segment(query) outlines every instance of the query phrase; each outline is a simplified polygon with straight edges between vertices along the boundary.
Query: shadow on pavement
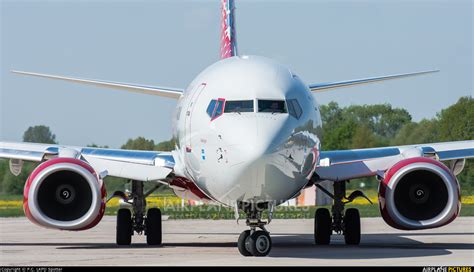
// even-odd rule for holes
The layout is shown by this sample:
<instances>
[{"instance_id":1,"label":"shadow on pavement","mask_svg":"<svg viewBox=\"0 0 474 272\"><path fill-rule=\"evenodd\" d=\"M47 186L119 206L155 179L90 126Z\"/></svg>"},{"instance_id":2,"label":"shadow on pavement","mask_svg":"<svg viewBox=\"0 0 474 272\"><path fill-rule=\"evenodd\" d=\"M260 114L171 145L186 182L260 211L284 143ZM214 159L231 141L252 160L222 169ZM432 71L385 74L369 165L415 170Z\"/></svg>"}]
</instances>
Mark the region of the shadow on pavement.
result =
<instances>
[{"instance_id":1,"label":"shadow on pavement","mask_svg":"<svg viewBox=\"0 0 474 272\"><path fill-rule=\"evenodd\" d=\"M361 240L361 244L357 246L348 246L344 244L344 239L342 235L332 235L331 245L314 245L313 234L286 234L272 233L273 248L269 256L277 258L283 257L300 258L327 259L369 259L415 257L448 255L452 253L448 250L474 250L474 245L471 238L474 233L403 233L363 234ZM59 249L113 249L122 250L126 249L131 250L136 249L192 247L197 248L220 248L237 247L236 242L183 242L165 243L161 246L149 246L145 244L133 244L130 246L118 246L114 243L69 243L65 242L57 243L0 243L0 245L4 251L7 247L24 246L48 246L55 247ZM452 243L448 242L444 243L425 243L408 238L411 236L438 236L441 235L458 235L466 236L466 243ZM215 234L209 233L186 233L194 236L204 235L220 235L219 233ZM237 239L238 234L233 234Z\"/></svg>"},{"instance_id":2,"label":"shadow on pavement","mask_svg":"<svg viewBox=\"0 0 474 272\"><path fill-rule=\"evenodd\" d=\"M465 243L425 243L408 238L407 236L430 236L447 235L444 233L401 233L389 234L363 234L361 238L361 244L357 246L346 246L342 235L333 235L330 245L315 245L313 241L313 235L309 234L304 234L289 236L276 236L272 237L273 247L269 257L313 258L322 259L369 259L390 258L413 257L434 256L447 255L451 254L451 250L457 250L461 249L470 250L474 249L474 245L471 240L467 239ZM472 237L473 233L452 233L449 235L462 235L468 237Z\"/></svg>"}]
</instances>

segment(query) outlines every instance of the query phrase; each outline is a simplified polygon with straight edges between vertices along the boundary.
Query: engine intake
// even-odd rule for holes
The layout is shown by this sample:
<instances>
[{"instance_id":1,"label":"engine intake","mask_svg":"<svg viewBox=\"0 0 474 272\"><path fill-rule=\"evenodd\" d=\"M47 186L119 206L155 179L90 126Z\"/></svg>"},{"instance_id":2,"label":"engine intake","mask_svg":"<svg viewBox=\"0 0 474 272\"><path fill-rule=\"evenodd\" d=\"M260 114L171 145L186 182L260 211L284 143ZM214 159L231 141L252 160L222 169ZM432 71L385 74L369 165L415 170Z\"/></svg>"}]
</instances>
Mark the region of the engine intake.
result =
<instances>
[{"instance_id":1,"label":"engine intake","mask_svg":"<svg viewBox=\"0 0 474 272\"><path fill-rule=\"evenodd\" d=\"M32 173L29 177L25 185L24 192L24 211L28 218L33 222L45 227L66 230L81 230L93 227L101 220L105 210L105 202L106 194L103 182L96 174L93 168L85 162L77 159L65 158L54 158L39 165Z\"/></svg>"},{"instance_id":2,"label":"engine intake","mask_svg":"<svg viewBox=\"0 0 474 272\"><path fill-rule=\"evenodd\" d=\"M393 227L400 229L409 230L433 228L442 226L448 224L456 218L460 210L460 195L459 184L457 180L450 170L443 164L435 160L429 158L417 157L403 160L395 164L387 171L379 189L379 197L380 209L383 217L386 222Z\"/></svg>"}]
</instances>

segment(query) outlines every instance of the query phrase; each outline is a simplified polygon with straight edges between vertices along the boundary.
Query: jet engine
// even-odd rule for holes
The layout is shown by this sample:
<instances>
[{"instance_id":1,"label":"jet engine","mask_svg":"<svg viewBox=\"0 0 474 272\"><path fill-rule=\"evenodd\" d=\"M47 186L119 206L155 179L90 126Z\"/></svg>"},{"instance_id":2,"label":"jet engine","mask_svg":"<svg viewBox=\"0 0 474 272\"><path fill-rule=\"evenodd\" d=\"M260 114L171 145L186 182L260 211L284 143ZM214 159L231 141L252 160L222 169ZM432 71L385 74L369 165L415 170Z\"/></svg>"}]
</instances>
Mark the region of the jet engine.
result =
<instances>
[{"instance_id":1,"label":"jet engine","mask_svg":"<svg viewBox=\"0 0 474 272\"><path fill-rule=\"evenodd\" d=\"M24 197L23 206L26 216L33 222L41 226L49 228L65 230L82 230L94 227L102 218L105 210L106 194L105 188L103 182L90 165L83 161L71 158L53 158L41 164L32 172L27 181L24 188Z\"/></svg>"},{"instance_id":2,"label":"jet engine","mask_svg":"<svg viewBox=\"0 0 474 272\"><path fill-rule=\"evenodd\" d=\"M385 221L394 228L406 230L412 230L433 228L442 226L448 224L456 218L460 211L461 205L459 184L456 178L447 166L431 158L417 157L400 161L392 166L385 174L380 184L379 191L379 202L381 213Z\"/></svg>"}]
</instances>

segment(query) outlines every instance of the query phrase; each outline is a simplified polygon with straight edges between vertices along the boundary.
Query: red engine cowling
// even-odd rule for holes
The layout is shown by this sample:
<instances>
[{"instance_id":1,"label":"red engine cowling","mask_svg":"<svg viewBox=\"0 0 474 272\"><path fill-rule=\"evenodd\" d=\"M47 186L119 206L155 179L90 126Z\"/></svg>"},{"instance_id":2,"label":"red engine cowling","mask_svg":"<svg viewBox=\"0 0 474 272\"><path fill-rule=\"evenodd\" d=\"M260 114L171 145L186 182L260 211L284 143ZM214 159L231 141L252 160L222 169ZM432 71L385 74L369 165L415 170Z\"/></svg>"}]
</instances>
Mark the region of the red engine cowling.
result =
<instances>
[{"instance_id":1,"label":"red engine cowling","mask_svg":"<svg viewBox=\"0 0 474 272\"><path fill-rule=\"evenodd\" d=\"M433 159L420 157L403 160L392 166L385 174L379 188L379 202L381 213L386 223L395 228L405 230L412 230L434 228L445 225L453 221L459 213L461 208L459 184L456 178L449 169L443 164Z\"/></svg>"},{"instance_id":2,"label":"red engine cowling","mask_svg":"<svg viewBox=\"0 0 474 272\"><path fill-rule=\"evenodd\" d=\"M77 159L67 158L53 158L41 164L32 172L27 181L24 188L24 197L23 206L26 216L33 222L43 227L65 230L84 230L93 227L98 224L104 215L106 198L106 193L103 181L98 176L90 165L83 161Z\"/></svg>"}]
</instances>

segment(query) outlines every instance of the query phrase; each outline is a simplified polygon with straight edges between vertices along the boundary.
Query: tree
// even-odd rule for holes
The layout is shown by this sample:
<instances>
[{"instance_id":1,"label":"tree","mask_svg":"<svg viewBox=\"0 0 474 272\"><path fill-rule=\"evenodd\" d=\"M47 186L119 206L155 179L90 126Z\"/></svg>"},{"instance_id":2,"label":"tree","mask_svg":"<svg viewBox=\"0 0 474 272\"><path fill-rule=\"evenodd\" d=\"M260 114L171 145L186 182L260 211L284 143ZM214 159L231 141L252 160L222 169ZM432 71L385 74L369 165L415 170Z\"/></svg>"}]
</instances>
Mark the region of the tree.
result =
<instances>
[{"instance_id":1,"label":"tree","mask_svg":"<svg viewBox=\"0 0 474 272\"><path fill-rule=\"evenodd\" d=\"M364 124L357 127L351 140L351 148L355 149L356 148L367 148L376 147L380 145L379 141L378 141L376 136L373 132L367 125Z\"/></svg>"},{"instance_id":2,"label":"tree","mask_svg":"<svg viewBox=\"0 0 474 272\"><path fill-rule=\"evenodd\" d=\"M155 146L155 144L153 140L149 140L143 137L139 137L135 139L129 139L126 144L122 145L121 149L138 150L154 150Z\"/></svg>"},{"instance_id":3,"label":"tree","mask_svg":"<svg viewBox=\"0 0 474 272\"><path fill-rule=\"evenodd\" d=\"M56 136L52 133L49 127L42 125L38 125L40 126L29 127L25 132L23 136L23 141L26 142L43 143L50 144L54 144L58 143L55 140Z\"/></svg>"},{"instance_id":4,"label":"tree","mask_svg":"<svg viewBox=\"0 0 474 272\"><path fill-rule=\"evenodd\" d=\"M9 171L8 166L8 160L4 159L0 159L0 192L5 192L5 191L3 187L4 181L4 176L7 171Z\"/></svg>"},{"instance_id":5,"label":"tree","mask_svg":"<svg viewBox=\"0 0 474 272\"><path fill-rule=\"evenodd\" d=\"M424 119L418 123L412 122L405 124L398 132L395 137L391 140L390 145L401 145L414 144L429 143L439 141L439 128L438 130L439 122L435 119L428 120Z\"/></svg>"},{"instance_id":6,"label":"tree","mask_svg":"<svg viewBox=\"0 0 474 272\"><path fill-rule=\"evenodd\" d=\"M474 99L471 97L462 97L453 105L443 110L436 116L439 121L439 127L438 127L440 135L439 136L440 140L444 141L463 140L470 140L474 139Z\"/></svg>"},{"instance_id":7,"label":"tree","mask_svg":"<svg viewBox=\"0 0 474 272\"><path fill-rule=\"evenodd\" d=\"M343 111L336 102L331 102L327 105L321 105L320 108L321 114L321 118L323 122L323 126L325 124L336 124L336 125L343 120Z\"/></svg>"},{"instance_id":8,"label":"tree","mask_svg":"<svg viewBox=\"0 0 474 272\"><path fill-rule=\"evenodd\" d=\"M411 121L411 115L404 109L394 108L389 104L378 104L376 105L354 105L347 108L344 111L348 118L354 118L357 123L366 125L373 130L376 135L386 138L392 138L402 126Z\"/></svg>"},{"instance_id":9,"label":"tree","mask_svg":"<svg viewBox=\"0 0 474 272\"><path fill-rule=\"evenodd\" d=\"M24 185L28 177L35 167L36 167L37 163L33 163L27 162L24 163L22 171L19 176L15 176L9 172L9 160L5 160L0 162L0 180L1 178L0 188L1 192L6 193L17 194L21 194L23 190ZM55 140L56 136L52 133L49 127L42 125L30 127L24 132L23 137L23 141L26 142L42 143L51 144L56 144Z\"/></svg>"},{"instance_id":10,"label":"tree","mask_svg":"<svg viewBox=\"0 0 474 272\"><path fill-rule=\"evenodd\" d=\"M109 148L109 146L107 145L103 145L103 146L95 144L96 143L92 143L92 144L87 145L87 147L98 148Z\"/></svg>"},{"instance_id":11,"label":"tree","mask_svg":"<svg viewBox=\"0 0 474 272\"><path fill-rule=\"evenodd\" d=\"M1 190L3 193L16 194L22 194L23 192L24 185L29 176L34 169L37 165L37 163L33 163L25 162L22 170L19 176L14 176L10 171L8 167L8 161L6 161L7 168L3 174L0 178L2 178L2 186Z\"/></svg>"},{"instance_id":12,"label":"tree","mask_svg":"<svg viewBox=\"0 0 474 272\"><path fill-rule=\"evenodd\" d=\"M167 141L163 141L157 144L154 149L158 151L171 151L175 149L176 145L176 140L177 139L173 138Z\"/></svg>"},{"instance_id":13,"label":"tree","mask_svg":"<svg viewBox=\"0 0 474 272\"><path fill-rule=\"evenodd\" d=\"M154 141L153 140L149 140L143 137L139 137L134 139L130 139L120 148L124 149L135 150L146 150L167 151L171 151L175 149L176 142L175 138L165 141L163 141L155 145Z\"/></svg>"},{"instance_id":14,"label":"tree","mask_svg":"<svg viewBox=\"0 0 474 272\"><path fill-rule=\"evenodd\" d=\"M438 122L439 140L442 141L469 140L474 140L474 99L471 97L462 97L453 105L441 111L437 116ZM471 194L474 190L474 162L471 160L466 160L465 168L461 174L457 177L464 192Z\"/></svg>"},{"instance_id":15,"label":"tree","mask_svg":"<svg viewBox=\"0 0 474 272\"><path fill-rule=\"evenodd\" d=\"M321 114L321 118L323 123L322 142L322 150L329 150L346 149L350 147L352 137L358 124L352 119L348 119L345 115L344 110L340 108L336 102L331 102L327 105L322 105L320 108Z\"/></svg>"},{"instance_id":16,"label":"tree","mask_svg":"<svg viewBox=\"0 0 474 272\"><path fill-rule=\"evenodd\" d=\"M357 148L382 146L388 144L391 138L395 136L399 129L411 121L411 116L405 109L393 108L390 104L368 105L354 105L344 108L340 108L336 102L331 102L327 105L321 105L321 116L323 123L323 149L327 150Z\"/></svg>"}]
</instances>

